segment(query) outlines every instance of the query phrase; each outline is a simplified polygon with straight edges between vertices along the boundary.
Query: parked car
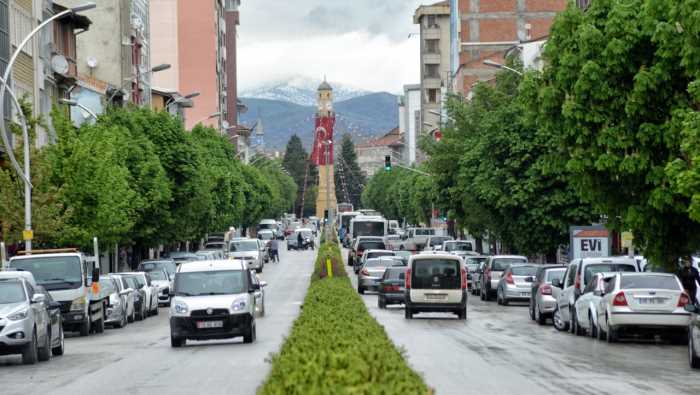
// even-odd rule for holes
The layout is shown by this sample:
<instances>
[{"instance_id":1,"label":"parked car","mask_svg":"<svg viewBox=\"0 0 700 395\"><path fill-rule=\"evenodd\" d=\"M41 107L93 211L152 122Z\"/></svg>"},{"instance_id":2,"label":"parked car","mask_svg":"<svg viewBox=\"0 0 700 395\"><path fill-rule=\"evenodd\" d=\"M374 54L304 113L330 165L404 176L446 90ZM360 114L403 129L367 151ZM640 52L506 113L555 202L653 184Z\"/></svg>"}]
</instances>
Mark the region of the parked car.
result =
<instances>
[{"instance_id":1,"label":"parked car","mask_svg":"<svg viewBox=\"0 0 700 395\"><path fill-rule=\"evenodd\" d=\"M157 270L148 271L151 281L152 285L156 287L157 291L157 295L158 305L170 305L170 293L172 284L169 276L165 269L155 269Z\"/></svg>"},{"instance_id":2,"label":"parked car","mask_svg":"<svg viewBox=\"0 0 700 395\"><path fill-rule=\"evenodd\" d=\"M478 295L480 287L479 278L483 270L483 266L488 256L481 256L477 255L473 256L463 257L467 271L468 290L470 291L472 295ZM452 252L446 251L446 252L455 254Z\"/></svg>"},{"instance_id":3,"label":"parked car","mask_svg":"<svg viewBox=\"0 0 700 395\"><path fill-rule=\"evenodd\" d=\"M119 292L119 288L115 279L108 276L101 276L99 283L100 285L100 290L105 296L107 303L105 311L105 325L121 328L127 325L128 321L128 314L126 310L126 306L123 302L122 298Z\"/></svg>"},{"instance_id":4,"label":"parked car","mask_svg":"<svg viewBox=\"0 0 700 395\"><path fill-rule=\"evenodd\" d=\"M62 316L60 308L60 303L55 301L48 291L42 286L38 285L34 288L36 292L45 295L44 307L47 309L49 316L49 337L51 345L51 351L53 356L59 356L64 354L65 347L63 325Z\"/></svg>"},{"instance_id":5,"label":"parked car","mask_svg":"<svg viewBox=\"0 0 700 395\"><path fill-rule=\"evenodd\" d=\"M383 237L371 236L360 236L355 239L354 243L348 254L348 266L355 266L355 260L361 260L363 254L365 250L374 249L386 250L385 243L384 245Z\"/></svg>"},{"instance_id":6,"label":"parked car","mask_svg":"<svg viewBox=\"0 0 700 395\"><path fill-rule=\"evenodd\" d=\"M497 255L488 257L484 265L482 274L480 278L480 294L481 300L489 301L496 296L497 292L498 284L502 275L506 268L512 264L520 264L527 263L527 258L523 256L511 255Z\"/></svg>"},{"instance_id":7,"label":"parked car","mask_svg":"<svg viewBox=\"0 0 700 395\"><path fill-rule=\"evenodd\" d=\"M254 294L255 299L256 313L261 317L265 315L265 288L268 282L262 281L253 269L251 272L251 280L252 284L256 287Z\"/></svg>"},{"instance_id":8,"label":"parked car","mask_svg":"<svg viewBox=\"0 0 700 395\"><path fill-rule=\"evenodd\" d=\"M531 319L535 320L538 324L542 325L546 324L547 319L552 317L553 312L556 308L556 301L561 289L552 285L554 279L562 279L566 270L566 266L562 265L544 265L539 267L531 285L530 312Z\"/></svg>"},{"instance_id":9,"label":"parked car","mask_svg":"<svg viewBox=\"0 0 700 395\"><path fill-rule=\"evenodd\" d=\"M634 259L625 257L601 257L596 258L587 258L577 259L571 262L568 266L563 280L556 280L551 284L562 289L557 299L557 307L553 315L554 324L556 329L561 330L567 330L571 328L572 313L574 304L584 289L595 273L604 272L637 272L637 265Z\"/></svg>"},{"instance_id":10,"label":"parked car","mask_svg":"<svg viewBox=\"0 0 700 395\"><path fill-rule=\"evenodd\" d=\"M154 299L157 312L157 294L147 280L145 273L141 272L129 272L127 273L119 273L126 275L131 287L139 292L138 297L135 297L135 304L137 308L136 320L142 320L150 316L153 311Z\"/></svg>"},{"instance_id":11,"label":"parked car","mask_svg":"<svg viewBox=\"0 0 700 395\"><path fill-rule=\"evenodd\" d=\"M571 316L570 328L572 333L580 336L587 333L597 339L597 310L605 288L605 281L614 276L614 273L596 273L583 290L581 295L576 301L573 307L573 313Z\"/></svg>"},{"instance_id":12,"label":"parked car","mask_svg":"<svg viewBox=\"0 0 700 395\"><path fill-rule=\"evenodd\" d=\"M529 264L511 264L504 272L499 281L497 288L497 300L498 304L506 306L512 301L522 301L529 300L531 296L531 286L539 265Z\"/></svg>"},{"instance_id":13,"label":"parked car","mask_svg":"<svg viewBox=\"0 0 700 395\"><path fill-rule=\"evenodd\" d=\"M387 250L399 250L402 243L403 242L400 236L396 234L390 234L386 236L384 236L384 242Z\"/></svg>"},{"instance_id":14,"label":"parked car","mask_svg":"<svg viewBox=\"0 0 700 395\"><path fill-rule=\"evenodd\" d=\"M140 285L136 277L132 275L126 274L120 274L124 280L127 284L129 288L133 290L134 302L134 307L135 311L134 320L139 321L146 319L148 317L147 310L147 305L146 292L144 288Z\"/></svg>"},{"instance_id":15,"label":"parked car","mask_svg":"<svg viewBox=\"0 0 700 395\"><path fill-rule=\"evenodd\" d=\"M145 272L133 272L137 280L142 287L145 291L146 301L146 315L158 315L158 286L152 283L150 274Z\"/></svg>"},{"instance_id":16,"label":"parked car","mask_svg":"<svg viewBox=\"0 0 700 395\"><path fill-rule=\"evenodd\" d=\"M183 347L189 339L200 340L221 339L242 336L245 343L253 343L256 338L256 302L254 294L261 286L252 282L252 274L247 265L239 260L221 260L186 263L180 266L176 274L174 294L170 309L171 347Z\"/></svg>"},{"instance_id":17,"label":"parked car","mask_svg":"<svg viewBox=\"0 0 700 395\"><path fill-rule=\"evenodd\" d=\"M146 260L141 262L138 266L137 271L149 272L158 269L165 269L171 279L173 277L176 271L177 265L175 261L171 259L159 259L157 260Z\"/></svg>"},{"instance_id":18,"label":"parked car","mask_svg":"<svg viewBox=\"0 0 700 395\"><path fill-rule=\"evenodd\" d=\"M194 254L198 259L196 260L213 260L224 259L224 255L223 251L219 250L214 250L205 249L195 252Z\"/></svg>"},{"instance_id":19,"label":"parked car","mask_svg":"<svg viewBox=\"0 0 700 395\"><path fill-rule=\"evenodd\" d=\"M424 247L425 250L439 251L443 251L443 244L447 241L452 241L454 237L448 236L437 236L433 235L428 237L427 241Z\"/></svg>"},{"instance_id":20,"label":"parked car","mask_svg":"<svg viewBox=\"0 0 700 395\"><path fill-rule=\"evenodd\" d=\"M229 258L243 260L247 265L249 269L252 269L259 273L264 269L264 261L262 252L260 249L260 245L257 239L243 238L238 238L232 240L229 244Z\"/></svg>"},{"instance_id":21,"label":"parked car","mask_svg":"<svg viewBox=\"0 0 700 395\"><path fill-rule=\"evenodd\" d=\"M314 238L312 230L308 228L296 228L294 232L287 237L287 250L297 250L309 248L314 249ZM298 245L300 233L302 238L302 246Z\"/></svg>"},{"instance_id":22,"label":"parked car","mask_svg":"<svg viewBox=\"0 0 700 395\"><path fill-rule=\"evenodd\" d=\"M379 284L378 291L378 307L381 309L385 308L389 305L396 304L405 304L405 277L408 267L406 266L393 266L386 269Z\"/></svg>"},{"instance_id":23,"label":"parked car","mask_svg":"<svg viewBox=\"0 0 700 395\"><path fill-rule=\"evenodd\" d=\"M185 262L195 261L202 260L195 253L183 251L174 251L168 253L166 257L171 259L178 264Z\"/></svg>"},{"instance_id":24,"label":"parked car","mask_svg":"<svg viewBox=\"0 0 700 395\"><path fill-rule=\"evenodd\" d=\"M395 257L402 260L404 266L407 266L410 258L413 254L409 251L403 250L399 250L401 251L394 251L394 257Z\"/></svg>"},{"instance_id":25,"label":"parked car","mask_svg":"<svg viewBox=\"0 0 700 395\"><path fill-rule=\"evenodd\" d=\"M224 251L226 244L224 241L209 241L205 243L204 248L206 250L217 250Z\"/></svg>"},{"instance_id":26,"label":"parked car","mask_svg":"<svg viewBox=\"0 0 700 395\"><path fill-rule=\"evenodd\" d=\"M368 249L364 251L361 259L357 260L354 265L354 270L356 274L357 274L361 267L368 259L381 257L386 256L395 256L394 252L389 250L375 249Z\"/></svg>"},{"instance_id":27,"label":"parked car","mask_svg":"<svg viewBox=\"0 0 700 395\"><path fill-rule=\"evenodd\" d=\"M50 315L46 305L46 295L35 290L36 283L33 278L29 279L27 275L32 276L27 272L4 272L0 280L0 355L22 354L22 364L34 364L38 361L45 361L50 359L51 353L50 322Z\"/></svg>"},{"instance_id":28,"label":"parked car","mask_svg":"<svg viewBox=\"0 0 700 395\"><path fill-rule=\"evenodd\" d=\"M690 367L694 369L700 369L700 304L693 305L689 303L684 307L691 315L689 327L688 346L688 350Z\"/></svg>"},{"instance_id":29,"label":"parked car","mask_svg":"<svg viewBox=\"0 0 700 395\"><path fill-rule=\"evenodd\" d=\"M622 335L626 335L630 332L649 330L654 334L662 332L669 332L675 342L685 342L690 321L690 313L683 308L690 302L689 296L683 291L681 283L675 275L662 273L617 273L607 281L597 311L598 337L609 342L617 342Z\"/></svg>"},{"instance_id":30,"label":"parked car","mask_svg":"<svg viewBox=\"0 0 700 395\"><path fill-rule=\"evenodd\" d=\"M416 314L422 312L451 312L457 315L461 319L466 320L467 314L467 289L466 271L460 258L450 254L440 255L415 255L410 258L405 283L406 294L405 299L405 318L410 319Z\"/></svg>"},{"instance_id":31,"label":"parked car","mask_svg":"<svg viewBox=\"0 0 700 395\"><path fill-rule=\"evenodd\" d=\"M403 266L402 260L393 259L386 257L378 257L376 258L367 259L364 264L360 268L358 273L357 286L358 292L363 295L366 290L377 291L385 271L388 267L399 266Z\"/></svg>"},{"instance_id":32,"label":"parked car","mask_svg":"<svg viewBox=\"0 0 700 395\"><path fill-rule=\"evenodd\" d=\"M125 276L118 274L110 274L107 276L113 278L116 282L121 299L121 303L125 310L126 310L127 322L131 323L135 321L136 310L135 303L135 290L129 286Z\"/></svg>"}]
</instances>

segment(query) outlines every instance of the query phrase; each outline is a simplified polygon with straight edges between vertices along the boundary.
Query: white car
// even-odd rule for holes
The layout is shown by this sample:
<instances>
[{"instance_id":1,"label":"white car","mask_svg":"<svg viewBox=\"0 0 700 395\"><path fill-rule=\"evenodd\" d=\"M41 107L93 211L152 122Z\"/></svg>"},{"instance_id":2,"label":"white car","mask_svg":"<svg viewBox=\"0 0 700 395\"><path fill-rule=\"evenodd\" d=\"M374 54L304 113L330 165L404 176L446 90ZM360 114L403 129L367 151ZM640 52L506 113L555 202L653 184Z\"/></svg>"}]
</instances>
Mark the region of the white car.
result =
<instances>
[{"instance_id":1,"label":"white car","mask_svg":"<svg viewBox=\"0 0 700 395\"><path fill-rule=\"evenodd\" d=\"M462 321L467 319L467 275L465 267L461 258L450 254L431 254L429 255L414 255L409 260L406 276L405 288L407 294L405 306L405 319L411 319L416 314L422 312L450 312L456 314Z\"/></svg>"},{"instance_id":2,"label":"white car","mask_svg":"<svg viewBox=\"0 0 700 395\"><path fill-rule=\"evenodd\" d=\"M175 277L175 286L170 311L171 347L183 347L187 340L206 340L232 338L242 336L245 343L253 343L256 338L256 299L255 292L260 290L264 285L255 282L254 275L244 262L237 260L217 260L186 263L179 267Z\"/></svg>"},{"instance_id":3,"label":"white car","mask_svg":"<svg viewBox=\"0 0 700 395\"><path fill-rule=\"evenodd\" d=\"M598 338L605 339L609 342L615 342L619 340L621 334L646 330L650 330L655 334L662 330L673 334L673 340L685 343L690 320L690 313L683 308L689 303L689 297L683 290L681 283L675 275L663 273L646 273L617 273L612 277L605 281L605 287L597 310Z\"/></svg>"},{"instance_id":4,"label":"white car","mask_svg":"<svg viewBox=\"0 0 700 395\"><path fill-rule=\"evenodd\" d=\"M168 274L163 268L150 271L147 271L151 279L151 283L157 288L157 299L159 305L170 305L170 300L171 282Z\"/></svg>"},{"instance_id":5,"label":"white car","mask_svg":"<svg viewBox=\"0 0 700 395\"><path fill-rule=\"evenodd\" d=\"M134 277L138 284L144 292L145 296L145 309L146 316L151 315L158 315L158 287L152 283L150 275L145 272L127 272L118 274L129 275Z\"/></svg>"},{"instance_id":6,"label":"white car","mask_svg":"<svg viewBox=\"0 0 700 395\"><path fill-rule=\"evenodd\" d=\"M616 274L613 273L596 273L590 282L586 286L582 292L582 294L576 301L574 305L573 324L572 332L577 335L583 335L587 333L592 337L597 337L597 311L599 303L602 298L606 280L608 280Z\"/></svg>"},{"instance_id":7,"label":"white car","mask_svg":"<svg viewBox=\"0 0 700 395\"><path fill-rule=\"evenodd\" d=\"M262 272L264 265L264 260L263 253L261 249L259 241L257 239L243 238L232 239L229 245L229 259L245 261L249 269L253 269L258 273Z\"/></svg>"}]
</instances>

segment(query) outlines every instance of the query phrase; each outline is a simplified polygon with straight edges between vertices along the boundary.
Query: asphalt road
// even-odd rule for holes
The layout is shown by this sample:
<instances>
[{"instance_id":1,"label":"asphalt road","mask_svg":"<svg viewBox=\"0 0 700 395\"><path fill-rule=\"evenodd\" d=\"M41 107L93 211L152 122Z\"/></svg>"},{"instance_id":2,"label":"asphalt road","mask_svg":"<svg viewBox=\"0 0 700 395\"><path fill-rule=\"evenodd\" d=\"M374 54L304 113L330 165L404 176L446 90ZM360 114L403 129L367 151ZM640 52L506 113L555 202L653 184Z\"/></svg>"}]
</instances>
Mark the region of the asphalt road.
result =
<instances>
[{"instance_id":1,"label":"asphalt road","mask_svg":"<svg viewBox=\"0 0 700 395\"><path fill-rule=\"evenodd\" d=\"M690 370L688 362L687 347L638 341L611 345L586 337L577 337L568 333L557 332L551 325L542 327L529 319L527 304L499 306L494 302L484 302L470 295L467 322L460 321L452 314L419 314L412 320L405 320L402 306L394 306L384 310L377 308L377 296L367 293L363 298L370 312L384 328L394 343L405 351L410 364L439 395L476 393L493 395L498 394L597 394L697 394L700 390L700 372ZM346 266L355 286L355 277L351 267Z\"/></svg>"},{"instance_id":2,"label":"asphalt road","mask_svg":"<svg viewBox=\"0 0 700 395\"><path fill-rule=\"evenodd\" d=\"M281 250L281 264L266 264L261 276L268 284L266 291L266 315L257 320L257 341L253 344L242 344L242 338L228 340L203 342L189 341L183 349L174 349L170 347L168 310L161 307L159 315L129 325L123 329L107 329L105 333L84 338L74 337L66 339L66 354L32 366L22 366L20 356L0 356L0 391L3 395L24 394L137 394L141 393L194 394L253 394L268 374L270 366L266 360L270 354L278 351L294 320L297 316L308 286L316 251L300 252Z\"/></svg>"}]
</instances>

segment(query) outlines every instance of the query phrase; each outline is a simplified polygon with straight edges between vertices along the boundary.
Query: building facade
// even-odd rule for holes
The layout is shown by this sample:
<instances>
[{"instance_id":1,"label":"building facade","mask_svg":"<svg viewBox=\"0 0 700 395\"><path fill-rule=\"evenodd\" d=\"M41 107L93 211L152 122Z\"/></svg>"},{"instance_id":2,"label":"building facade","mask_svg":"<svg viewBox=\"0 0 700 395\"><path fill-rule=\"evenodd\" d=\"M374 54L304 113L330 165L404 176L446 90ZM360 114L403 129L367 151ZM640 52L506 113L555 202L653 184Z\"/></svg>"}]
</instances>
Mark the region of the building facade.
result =
<instances>
[{"instance_id":1,"label":"building facade","mask_svg":"<svg viewBox=\"0 0 700 395\"><path fill-rule=\"evenodd\" d=\"M452 74L450 64L450 1L443 1L430 5L423 5L417 8L412 21L420 27L420 73L422 123L419 129L420 134L430 133L439 129L443 120L443 100L446 92L451 83Z\"/></svg>"},{"instance_id":2,"label":"building facade","mask_svg":"<svg viewBox=\"0 0 700 395\"><path fill-rule=\"evenodd\" d=\"M399 132L403 137L404 146L401 157L403 163L410 166L416 163L418 156L417 143L422 123L422 114L421 107L422 103L421 88L420 84L404 85L403 90L403 95L399 97Z\"/></svg>"},{"instance_id":3,"label":"building facade","mask_svg":"<svg viewBox=\"0 0 700 395\"><path fill-rule=\"evenodd\" d=\"M390 156L394 162L404 157L405 146L404 141L404 136L398 127L392 130L380 138L370 140L364 143L356 144L355 149L357 156L357 161L360 168L368 178L376 173L383 170L386 156Z\"/></svg>"}]
</instances>

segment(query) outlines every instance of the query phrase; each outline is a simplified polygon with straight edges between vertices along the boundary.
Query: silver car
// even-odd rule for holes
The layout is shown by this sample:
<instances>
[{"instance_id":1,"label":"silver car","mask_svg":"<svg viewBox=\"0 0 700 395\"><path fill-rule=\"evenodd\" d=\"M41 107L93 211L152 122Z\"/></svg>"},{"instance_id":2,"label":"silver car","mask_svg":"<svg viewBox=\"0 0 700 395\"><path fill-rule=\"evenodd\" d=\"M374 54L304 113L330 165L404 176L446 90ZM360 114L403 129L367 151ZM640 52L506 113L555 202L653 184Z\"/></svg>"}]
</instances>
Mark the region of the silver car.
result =
<instances>
[{"instance_id":1,"label":"silver car","mask_svg":"<svg viewBox=\"0 0 700 395\"><path fill-rule=\"evenodd\" d=\"M229 245L229 258L234 259L243 260L247 265L249 269L253 269L258 273L262 272L264 265L263 253L262 252L259 243L257 239L239 238L231 241Z\"/></svg>"},{"instance_id":2,"label":"silver car","mask_svg":"<svg viewBox=\"0 0 700 395\"><path fill-rule=\"evenodd\" d=\"M119 291L119 287L116 279L108 276L102 276L99 281L101 292L106 298L109 303L105 312L105 324L118 328L126 326L128 321L127 304L123 301L122 296Z\"/></svg>"},{"instance_id":3,"label":"silver car","mask_svg":"<svg viewBox=\"0 0 700 395\"><path fill-rule=\"evenodd\" d=\"M35 292L34 287L26 277L24 273L12 272L5 272L0 279L0 355L22 354L22 364L33 364L38 361L45 361L49 359L51 354L51 342L48 330L50 323L49 313L45 305L46 298L44 294Z\"/></svg>"},{"instance_id":4,"label":"silver car","mask_svg":"<svg viewBox=\"0 0 700 395\"><path fill-rule=\"evenodd\" d=\"M404 266L402 260L389 257L379 257L377 258L373 258L366 260L359 270L357 282L358 286L358 292L363 295L366 290L377 291L381 283L385 271L387 267L400 266Z\"/></svg>"},{"instance_id":5,"label":"silver car","mask_svg":"<svg viewBox=\"0 0 700 395\"><path fill-rule=\"evenodd\" d=\"M504 272L499 281L497 288L497 301L499 305L507 305L512 301L525 301L530 299L531 295L531 286L535 275L539 266L531 264L515 264L509 266Z\"/></svg>"},{"instance_id":6,"label":"silver car","mask_svg":"<svg viewBox=\"0 0 700 395\"><path fill-rule=\"evenodd\" d=\"M556 309L556 302L561 289L551 284L556 280L561 280L566 270L566 266L560 265L547 265L539 268L531 287L530 313L531 319L535 320L540 325L545 325L548 318L552 318L553 314Z\"/></svg>"},{"instance_id":7,"label":"silver car","mask_svg":"<svg viewBox=\"0 0 700 395\"><path fill-rule=\"evenodd\" d=\"M571 332L577 335L583 335L587 333L592 337L597 338L597 309L603 294L605 285L605 281L614 276L614 273L596 273L583 290L581 295L576 301L573 308L573 314L571 314L570 327Z\"/></svg>"},{"instance_id":8,"label":"silver car","mask_svg":"<svg viewBox=\"0 0 700 395\"><path fill-rule=\"evenodd\" d=\"M499 283L501 276L507 267L512 264L522 264L527 263L527 258L523 256L504 255L489 256L484 265L482 274L480 278L480 294L481 300L488 301L497 294L498 283Z\"/></svg>"},{"instance_id":9,"label":"silver car","mask_svg":"<svg viewBox=\"0 0 700 395\"><path fill-rule=\"evenodd\" d=\"M121 303L126 312L127 321L131 323L135 321L136 311L136 306L135 300L137 292L134 289L130 288L128 283L125 277L121 275L117 274L111 274L106 276L114 279L118 288L121 299Z\"/></svg>"}]
</instances>

